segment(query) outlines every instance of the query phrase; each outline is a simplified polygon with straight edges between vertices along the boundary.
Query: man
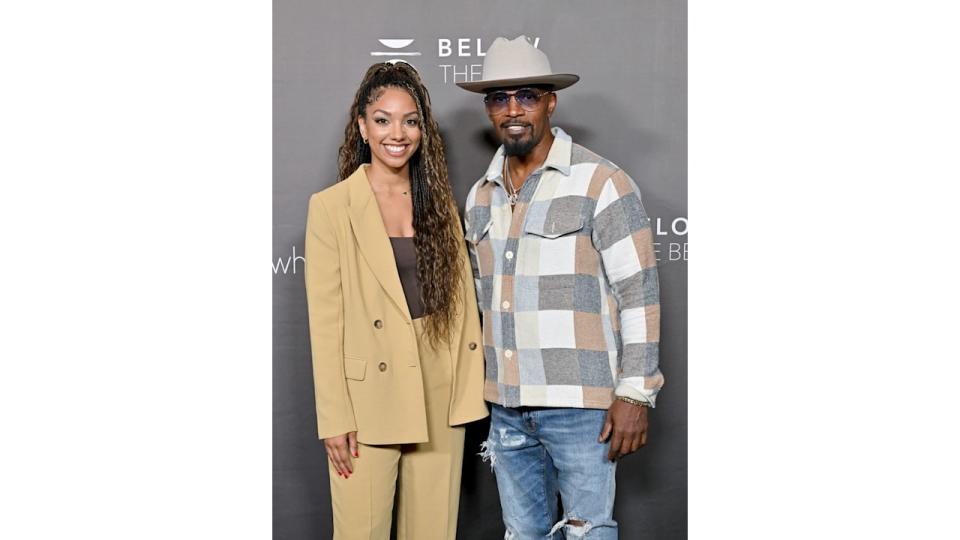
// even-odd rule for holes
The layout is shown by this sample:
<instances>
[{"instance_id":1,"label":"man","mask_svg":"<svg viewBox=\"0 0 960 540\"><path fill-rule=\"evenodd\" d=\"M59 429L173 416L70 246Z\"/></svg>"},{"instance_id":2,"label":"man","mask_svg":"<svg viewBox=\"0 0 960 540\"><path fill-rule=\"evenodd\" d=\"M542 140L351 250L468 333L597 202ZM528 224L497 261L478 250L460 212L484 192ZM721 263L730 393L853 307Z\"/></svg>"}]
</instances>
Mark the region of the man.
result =
<instances>
[{"instance_id":1,"label":"man","mask_svg":"<svg viewBox=\"0 0 960 540\"><path fill-rule=\"evenodd\" d=\"M659 288L650 226L634 182L614 164L575 143L560 128L551 128L550 118L557 106L557 91L578 82L578 75L552 73L547 57L523 36L511 41L498 37L486 52L482 80L457 84L466 90L485 94L486 109L501 144L484 176L469 191L465 211L466 234L483 321L486 370L484 396L492 405L490 436L481 449L496 473L507 539L559 538L563 528L566 538L617 539L617 524L613 519L616 461L646 444L647 413L664 381L658 368ZM558 493L563 505L563 516L556 515Z\"/></svg>"}]
</instances>

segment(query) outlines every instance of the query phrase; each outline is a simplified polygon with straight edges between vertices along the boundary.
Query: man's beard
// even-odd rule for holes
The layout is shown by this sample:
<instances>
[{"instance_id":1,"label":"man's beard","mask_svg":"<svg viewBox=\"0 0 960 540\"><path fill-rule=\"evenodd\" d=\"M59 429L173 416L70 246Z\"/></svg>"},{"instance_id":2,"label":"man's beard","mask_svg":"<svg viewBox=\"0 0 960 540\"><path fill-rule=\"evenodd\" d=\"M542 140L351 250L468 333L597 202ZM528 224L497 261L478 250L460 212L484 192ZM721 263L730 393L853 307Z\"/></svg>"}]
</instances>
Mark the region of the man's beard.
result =
<instances>
[{"instance_id":1,"label":"man's beard","mask_svg":"<svg viewBox=\"0 0 960 540\"><path fill-rule=\"evenodd\" d=\"M508 135L503 137L503 141L504 151L506 156L524 156L528 154L535 148L542 138L542 136L538 137L534 131L529 137L518 139L514 139Z\"/></svg>"},{"instance_id":2,"label":"man's beard","mask_svg":"<svg viewBox=\"0 0 960 540\"><path fill-rule=\"evenodd\" d=\"M532 137L516 141L508 140L504 142L504 150L506 156L524 156L530 153L537 144L538 142Z\"/></svg>"}]
</instances>

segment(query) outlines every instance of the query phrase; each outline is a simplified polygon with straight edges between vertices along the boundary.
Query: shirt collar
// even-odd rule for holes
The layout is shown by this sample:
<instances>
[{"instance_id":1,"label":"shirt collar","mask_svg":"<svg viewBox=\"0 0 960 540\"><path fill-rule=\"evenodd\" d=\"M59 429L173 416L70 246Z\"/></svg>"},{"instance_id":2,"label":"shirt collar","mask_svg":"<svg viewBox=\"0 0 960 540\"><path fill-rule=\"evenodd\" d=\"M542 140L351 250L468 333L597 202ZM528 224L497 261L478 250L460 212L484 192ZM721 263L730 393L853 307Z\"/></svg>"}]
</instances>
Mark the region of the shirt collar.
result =
<instances>
[{"instance_id":1,"label":"shirt collar","mask_svg":"<svg viewBox=\"0 0 960 540\"><path fill-rule=\"evenodd\" d=\"M572 147L572 138L559 127L552 127L551 132L554 136L554 140L541 169L554 169L566 176L570 176L570 166ZM503 185L502 173L504 162L504 148L502 144L495 154L485 174L486 180Z\"/></svg>"}]
</instances>

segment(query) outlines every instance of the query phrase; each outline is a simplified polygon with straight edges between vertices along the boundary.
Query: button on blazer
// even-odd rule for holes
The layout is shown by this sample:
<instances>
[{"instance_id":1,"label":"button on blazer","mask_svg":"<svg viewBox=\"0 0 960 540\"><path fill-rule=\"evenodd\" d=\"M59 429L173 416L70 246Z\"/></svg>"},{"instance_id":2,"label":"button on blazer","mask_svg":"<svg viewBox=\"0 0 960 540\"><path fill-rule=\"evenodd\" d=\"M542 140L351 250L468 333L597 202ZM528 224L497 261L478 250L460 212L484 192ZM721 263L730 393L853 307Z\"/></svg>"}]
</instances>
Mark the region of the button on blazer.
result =
<instances>
[{"instance_id":1,"label":"button on blazer","mask_svg":"<svg viewBox=\"0 0 960 540\"><path fill-rule=\"evenodd\" d=\"M358 441L367 444L402 444L428 441L424 392L417 339L378 205L362 165L350 177L310 197L305 244L306 284L318 430L321 439L356 431ZM474 284L465 246L461 247L462 290L455 297L461 306L449 343L441 345L440 355L449 354L452 367L452 384L448 415L449 425L460 425L489 415L482 396L484 375L481 329Z\"/></svg>"}]
</instances>

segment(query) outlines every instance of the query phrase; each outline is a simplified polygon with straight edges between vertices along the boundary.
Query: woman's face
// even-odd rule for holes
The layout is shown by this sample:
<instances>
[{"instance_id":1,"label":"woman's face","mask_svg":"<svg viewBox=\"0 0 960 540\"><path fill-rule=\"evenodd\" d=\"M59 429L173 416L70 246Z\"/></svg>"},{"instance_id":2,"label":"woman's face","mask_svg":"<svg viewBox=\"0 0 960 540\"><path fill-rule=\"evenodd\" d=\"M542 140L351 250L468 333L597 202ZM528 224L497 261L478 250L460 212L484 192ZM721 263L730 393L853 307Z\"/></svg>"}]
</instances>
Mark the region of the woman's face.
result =
<instances>
[{"instance_id":1,"label":"woman's face","mask_svg":"<svg viewBox=\"0 0 960 540\"><path fill-rule=\"evenodd\" d=\"M373 163L398 171L404 168L419 146L421 139L420 119L415 102L407 91L397 88L387 87L376 100L367 106L365 116L358 118L360 133L369 143Z\"/></svg>"}]
</instances>

